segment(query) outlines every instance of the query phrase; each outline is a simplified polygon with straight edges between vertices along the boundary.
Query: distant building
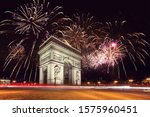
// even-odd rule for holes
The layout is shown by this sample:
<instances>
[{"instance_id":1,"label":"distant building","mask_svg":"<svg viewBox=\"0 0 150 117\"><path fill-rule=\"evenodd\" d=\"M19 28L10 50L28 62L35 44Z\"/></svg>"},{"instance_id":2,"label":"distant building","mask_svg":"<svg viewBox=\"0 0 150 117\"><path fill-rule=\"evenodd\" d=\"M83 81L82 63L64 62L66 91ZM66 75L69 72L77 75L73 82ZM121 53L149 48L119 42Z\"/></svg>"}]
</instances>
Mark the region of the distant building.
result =
<instances>
[{"instance_id":1,"label":"distant building","mask_svg":"<svg viewBox=\"0 0 150 117\"><path fill-rule=\"evenodd\" d=\"M75 85L80 85L81 83L81 52L78 50L74 48L66 41L62 41L58 39L55 37L52 36L40 46L40 49L38 53L40 57L40 62L39 66L40 70L40 74L39 83L42 84L56 84Z\"/></svg>"},{"instance_id":2,"label":"distant building","mask_svg":"<svg viewBox=\"0 0 150 117\"><path fill-rule=\"evenodd\" d=\"M11 81L7 79L0 79L0 84L10 84Z\"/></svg>"}]
</instances>

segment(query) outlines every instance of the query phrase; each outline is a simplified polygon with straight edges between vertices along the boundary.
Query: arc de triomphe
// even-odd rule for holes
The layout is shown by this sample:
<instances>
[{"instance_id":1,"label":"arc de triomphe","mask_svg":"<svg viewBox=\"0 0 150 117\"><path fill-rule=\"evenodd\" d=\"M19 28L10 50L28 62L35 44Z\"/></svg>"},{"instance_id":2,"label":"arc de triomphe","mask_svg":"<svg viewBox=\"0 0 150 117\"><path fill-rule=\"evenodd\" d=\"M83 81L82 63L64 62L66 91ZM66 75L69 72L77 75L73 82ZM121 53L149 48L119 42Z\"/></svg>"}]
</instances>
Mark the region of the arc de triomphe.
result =
<instances>
[{"instance_id":1,"label":"arc de triomphe","mask_svg":"<svg viewBox=\"0 0 150 117\"><path fill-rule=\"evenodd\" d=\"M58 84L75 85L80 85L81 83L81 55L80 51L76 49L71 46L66 42L61 41L55 37L52 36L48 39L42 44L38 53L40 57L39 70L40 68L39 77L39 83L42 84Z\"/></svg>"}]
</instances>

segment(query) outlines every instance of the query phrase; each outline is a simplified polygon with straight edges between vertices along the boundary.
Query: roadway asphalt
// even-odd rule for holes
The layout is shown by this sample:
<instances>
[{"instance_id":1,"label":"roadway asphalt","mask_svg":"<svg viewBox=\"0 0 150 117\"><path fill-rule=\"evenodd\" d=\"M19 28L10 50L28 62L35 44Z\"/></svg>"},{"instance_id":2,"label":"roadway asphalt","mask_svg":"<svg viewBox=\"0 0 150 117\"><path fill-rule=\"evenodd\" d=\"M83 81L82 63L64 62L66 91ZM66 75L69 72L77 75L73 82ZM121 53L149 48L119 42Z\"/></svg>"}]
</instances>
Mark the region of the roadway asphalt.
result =
<instances>
[{"instance_id":1,"label":"roadway asphalt","mask_svg":"<svg viewBox=\"0 0 150 117\"><path fill-rule=\"evenodd\" d=\"M58 88L52 88L46 87L48 88L35 87L27 88L19 87L21 88L15 87L0 87L0 100L150 100L150 90L140 90L122 89L83 89L78 88L80 89Z\"/></svg>"}]
</instances>

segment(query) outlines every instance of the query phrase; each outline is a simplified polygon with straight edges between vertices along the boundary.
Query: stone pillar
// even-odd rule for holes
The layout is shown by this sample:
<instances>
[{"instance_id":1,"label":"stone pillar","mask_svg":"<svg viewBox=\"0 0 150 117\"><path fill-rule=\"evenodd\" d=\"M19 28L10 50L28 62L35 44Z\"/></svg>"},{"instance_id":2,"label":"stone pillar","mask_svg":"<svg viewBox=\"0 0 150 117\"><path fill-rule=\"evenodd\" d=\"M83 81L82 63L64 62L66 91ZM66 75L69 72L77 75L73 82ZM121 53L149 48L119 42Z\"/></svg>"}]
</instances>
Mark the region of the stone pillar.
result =
<instances>
[{"instance_id":1,"label":"stone pillar","mask_svg":"<svg viewBox=\"0 0 150 117\"><path fill-rule=\"evenodd\" d=\"M77 77L76 82L77 85L81 85L81 70L78 70L78 76L75 77Z\"/></svg>"},{"instance_id":2,"label":"stone pillar","mask_svg":"<svg viewBox=\"0 0 150 117\"><path fill-rule=\"evenodd\" d=\"M41 84L43 84L43 71L42 67L40 67L40 71L39 74L40 72L39 77L40 75L39 82Z\"/></svg>"},{"instance_id":3,"label":"stone pillar","mask_svg":"<svg viewBox=\"0 0 150 117\"><path fill-rule=\"evenodd\" d=\"M69 68L69 83L70 85L74 85L73 76L73 66L70 70Z\"/></svg>"},{"instance_id":4,"label":"stone pillar","mask_svg":"<svg viewBox=\"0 0 150 117\"><path fill-rule=\"evenodd\" d=\"M64 84L64 64L60 64L61 69L60 76L60 84Z\"/></svg>"},{"instance_id":5,"label":"stone pillar","mask_svg":"<svg viewBox=\"0 0 150 117\"><path fill-rule=\"evenodd\" d=\"M72 84L75 85L81 85L81 70L78 68L73 67L72 70Z\"/></svg>"},{"instance_id":6,"label":"stone pillar","mask_svg":"<svg viewBox=\"0 0 150 117\"><path fill-rule=\"evenodd\" d=\"M75 69L76 68L72 67L72 85L75 85Z\"/></svg>"},{"instance_id":7,"label":"stone pillar","mask_svg":"<svg viewBox=\"0 0 150 117\"><path fill-rule=\"evenodd\" d=\"M52 84L52 83L51 80L52 82L51 75L51 64L49 64L47 70L47 84Z\"/></svg>"}]
</instances>

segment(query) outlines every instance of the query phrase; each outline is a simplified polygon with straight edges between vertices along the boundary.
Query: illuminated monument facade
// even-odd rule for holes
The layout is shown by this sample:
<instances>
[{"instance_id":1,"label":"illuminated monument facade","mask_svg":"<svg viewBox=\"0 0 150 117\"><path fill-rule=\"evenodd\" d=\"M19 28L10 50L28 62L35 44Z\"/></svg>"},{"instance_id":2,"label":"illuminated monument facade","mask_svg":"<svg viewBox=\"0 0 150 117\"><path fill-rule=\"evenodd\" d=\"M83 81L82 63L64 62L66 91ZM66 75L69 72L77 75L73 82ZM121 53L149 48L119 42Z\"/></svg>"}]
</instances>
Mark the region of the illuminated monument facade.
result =
<instances>
[{"instance_id":1,"label":"illuminated monument facade","mask_svg":"<svg viewBox=\"0 0 150 117\"><path fill-rule=\"evenodd\" d=\"M40 49L38 53L40 57L39 70L40 68L39 77L40 75L39 82L41 84L56 84L75 85L80 85L81 83L81 55L80 51L74 48L67 43L67 41L61 41L55 37L52 36L40 46Z\"/></svg>"}]
</instances>

